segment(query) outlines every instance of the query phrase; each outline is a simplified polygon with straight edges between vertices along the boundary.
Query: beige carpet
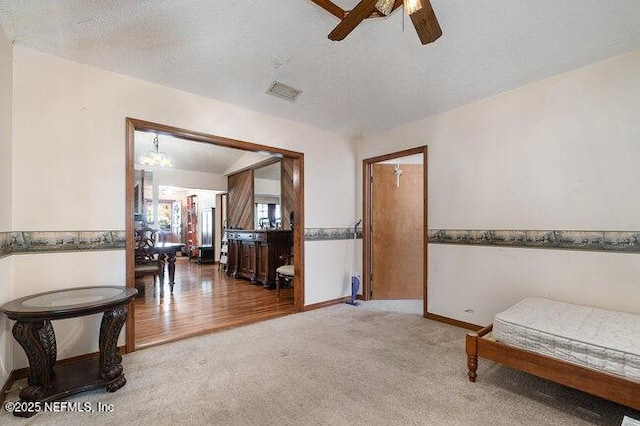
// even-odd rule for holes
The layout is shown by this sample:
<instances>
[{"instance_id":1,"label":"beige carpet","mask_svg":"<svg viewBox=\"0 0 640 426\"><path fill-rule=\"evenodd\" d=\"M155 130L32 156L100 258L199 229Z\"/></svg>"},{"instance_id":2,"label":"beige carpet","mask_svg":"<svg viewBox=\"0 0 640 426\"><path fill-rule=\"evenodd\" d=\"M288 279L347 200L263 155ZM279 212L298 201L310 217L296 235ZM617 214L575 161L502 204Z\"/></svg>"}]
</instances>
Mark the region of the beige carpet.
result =
<instances>
[{"instance_id":1,"label":"beige carpet","mask_svg":"<svg viewBox=\"0 0 640 426\"><path fill-rule=\"evenodd\" d=\"M476 384L467 382L464 330L421 318L419 306L411 305L405 310L401 302L383 303L368 302L358 307L340 305L143 350L123 356L127 385L114 394L96 391L75 396L71 401L114 404L111 413L41 413L30 419L17 419L4 412L0 415L0 424L62 424L66 425L125 424L159 425L190 424L225 425L583 425L621 425L624 414L640 420L640 413L576 391L481 360Z\"/></svg>"}]
</instances>

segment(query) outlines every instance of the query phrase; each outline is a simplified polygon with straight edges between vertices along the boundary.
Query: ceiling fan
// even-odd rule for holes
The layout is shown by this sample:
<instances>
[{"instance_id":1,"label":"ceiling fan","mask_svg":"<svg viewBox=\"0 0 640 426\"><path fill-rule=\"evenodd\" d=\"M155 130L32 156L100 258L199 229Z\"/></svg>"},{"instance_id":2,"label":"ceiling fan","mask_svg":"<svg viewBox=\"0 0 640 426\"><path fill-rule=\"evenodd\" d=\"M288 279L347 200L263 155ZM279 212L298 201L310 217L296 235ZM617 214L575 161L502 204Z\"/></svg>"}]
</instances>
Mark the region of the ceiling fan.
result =
<instances>
[{"instance_id":1,"label":"ceiling fan","mask_svg":"<svg viewBox=\"0 0 640 426\"><path fill-rule=\"evenodd\" d=\"M335 41L342 40L358 25L365 19L386 16L393 12L396 9L403 5L406 13L411 19L420 40L423 45L433 42L443 34L429 0L362 0L350 11L345 11L330 0L310 0L318 5L342 21L328 34L328 38Z\"/></svg>"}]
</instances>

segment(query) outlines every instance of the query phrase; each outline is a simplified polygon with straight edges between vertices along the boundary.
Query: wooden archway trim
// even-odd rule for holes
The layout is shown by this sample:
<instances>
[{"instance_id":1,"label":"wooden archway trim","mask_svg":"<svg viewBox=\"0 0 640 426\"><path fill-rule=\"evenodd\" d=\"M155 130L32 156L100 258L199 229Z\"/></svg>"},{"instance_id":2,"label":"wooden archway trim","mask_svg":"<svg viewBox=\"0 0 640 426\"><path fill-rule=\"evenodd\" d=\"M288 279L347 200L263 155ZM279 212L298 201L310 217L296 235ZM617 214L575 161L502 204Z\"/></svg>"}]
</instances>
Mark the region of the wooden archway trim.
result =
<instances>
[{"instance_id":1,"label":"wooden archway trim","mask_svg":"<svg viewBox=\"0 0 640 426\"><path fill-rule=\"evenodd\" d=\"M304 154L299 152L193 131L172 126L126 117L126 192L125 226L126 238L126 287L133 287L135 281L134 270L134 187L135 141L135 131L150 131L169 135L183 139L252 152L268 152L293 160L293 188L296 195L295 205L296 217L296 225L293 232L294 246L294 266L296 281L294 288L294 308L296 312L302 312L304 305L304 181ZM131 352L135 350L135 305L131 304L127 314L125 352Z\"/></svg>"}]
</instances>

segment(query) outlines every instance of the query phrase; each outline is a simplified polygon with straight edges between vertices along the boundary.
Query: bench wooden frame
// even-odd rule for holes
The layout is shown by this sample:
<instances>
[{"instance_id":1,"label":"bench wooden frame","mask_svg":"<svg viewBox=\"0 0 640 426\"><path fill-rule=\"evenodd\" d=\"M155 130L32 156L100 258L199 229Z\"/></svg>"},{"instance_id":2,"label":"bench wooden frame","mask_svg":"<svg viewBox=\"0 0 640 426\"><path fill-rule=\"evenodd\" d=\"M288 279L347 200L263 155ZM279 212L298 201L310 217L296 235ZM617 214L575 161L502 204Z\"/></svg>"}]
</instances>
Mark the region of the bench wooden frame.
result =
<instances>
[{"instance_id":1,"label":"bench wooden frame","mask_svg":"<svg viewBox=\"0 0 640 426\"><path fill-rule=\"evenodd\" d=\"M550 357L495 341L486 337L492 330L492 324L476 332L469 332L466 337L466 344L468 377L471 382L475 382L477 377L478 357L485 358L496 362L555 382L626 406L640 411L640 383L607 373Z\"/></svg>"}]
</instances>

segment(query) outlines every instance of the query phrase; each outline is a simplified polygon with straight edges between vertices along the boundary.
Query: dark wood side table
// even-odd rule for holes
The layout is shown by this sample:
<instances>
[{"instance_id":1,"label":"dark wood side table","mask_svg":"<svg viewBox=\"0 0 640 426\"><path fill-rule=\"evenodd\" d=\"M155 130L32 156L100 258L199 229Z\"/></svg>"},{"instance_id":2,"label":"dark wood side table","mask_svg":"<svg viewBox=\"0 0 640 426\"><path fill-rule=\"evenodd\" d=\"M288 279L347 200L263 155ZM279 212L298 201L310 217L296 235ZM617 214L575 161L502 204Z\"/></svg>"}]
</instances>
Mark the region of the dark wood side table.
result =
<instances>
[{"instance_id":1,"label":"dark wood side table","mask_svg":"<svg viewBox=\"0 0 640 426\"><path fill-rule=\"evenodd\" d=\"M19 298L7 303L0 308L9 318L16 321L13 327L13 335L24 350L29 360L30 371L28 386L20 392L20 400L44 403L62 398L82 391L104 388L109 392L114 392L126 384L121 363L122 359L117 346L118 337L126 319L127 306L138 292L135 288L116 286L101 286L99 287L83 287L46 292ZM104 312L99 333L99 360L94 358L55 367L57 355L55 335L50 321L99 313ZM14 415L25 417L33 416L38 411L14 411Z\"/></svg>"}]
</instances>

